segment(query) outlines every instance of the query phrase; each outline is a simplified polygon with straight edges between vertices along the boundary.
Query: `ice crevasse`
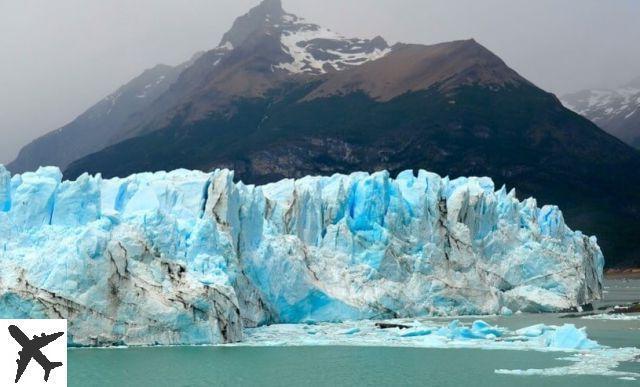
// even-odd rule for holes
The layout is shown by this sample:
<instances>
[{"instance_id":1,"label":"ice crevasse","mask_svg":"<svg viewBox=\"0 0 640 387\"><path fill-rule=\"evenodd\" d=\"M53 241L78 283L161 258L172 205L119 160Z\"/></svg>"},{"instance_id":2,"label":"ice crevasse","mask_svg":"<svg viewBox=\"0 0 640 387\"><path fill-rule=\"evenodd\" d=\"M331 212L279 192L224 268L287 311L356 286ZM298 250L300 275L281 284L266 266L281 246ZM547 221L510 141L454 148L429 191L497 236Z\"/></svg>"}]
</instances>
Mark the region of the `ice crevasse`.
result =
<instances>
[{"instance_id":1,"label":"ice crevasse","mask_svg":"<svg viewBox=\"0 0 640 387\"><path fill-rule=\"evenodd\" d=\"M490 178L446 178L424 171L405 171L394 179L386 172L310 177L257 186L234 182L233 172L221 169L211 173L184 170L137 174L124 178L105 179L84 174L75 181L62 181L62 172L52 166L13 176L0 165L0 318L68 318L71 345L215 344L242 340L242 328L272 323L397 318L430 315L492 314L513 311L552 311L581 306L601 297L604 259L595 238L568 229L557 206L537 207L535 199L518 200L513 192L495 188Z\"/></svg>"}]
</instances>

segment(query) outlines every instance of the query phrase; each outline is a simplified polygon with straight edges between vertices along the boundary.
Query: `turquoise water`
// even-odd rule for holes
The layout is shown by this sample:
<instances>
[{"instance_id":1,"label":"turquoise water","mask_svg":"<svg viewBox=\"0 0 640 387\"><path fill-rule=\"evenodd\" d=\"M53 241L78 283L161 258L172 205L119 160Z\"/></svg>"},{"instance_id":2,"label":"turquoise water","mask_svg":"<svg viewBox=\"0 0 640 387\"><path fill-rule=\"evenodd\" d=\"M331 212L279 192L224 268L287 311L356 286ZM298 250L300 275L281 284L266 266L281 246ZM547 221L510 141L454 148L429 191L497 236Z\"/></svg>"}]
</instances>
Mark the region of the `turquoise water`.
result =
<instances>
[{"instance_id":1,"label":"turquoise water","mask_svg":"<svg viewBox=\"0 0 640 387\"><path fill-rule=\"evenodd\" d=\"M72 351L69 357L69 380L71 386L117 386L126 385L181 386L234 385L265 386L301 385L316 386L396 385L403 386L463 386L468 383L477 386L537 386L541 384L563 386L635 385L633 382L602 376L578 376L541 377L501 375L493 373L495 368L543 368L563 364L555 359L561 354L520 351L494 351L455 349L379 348L365 347L231 347L215 348L169 348Z\"/></svg>"},{"instance_id":2,"label":"turquoise water","mask_svg":"<svg viewBox=\"0 0 640 387\"><path fill-rule=\"evenodd\" d=\"M519 376L496 374L495 369L521 369L559 367L570 362L558 359L567 356L563 353L469 349L445 349L323 346L317 347L193 347L106 349L75 349L68 352L68 377L70 386L206 386L210 385L221 386L272 386L293 385L316 386L396 385L405 386L459 386L463 385L484 386L566 386L639 385L638 381L621 380L614 377L598 376ZM487 317L487 322L515 329L538 323L555 324L573 323L579 326L586 326L590 337L605 345L616 347L640 347L640 320L622 321L571 319L562 319L557 315L523 315L508 317ZM609 281L606 303L616 303L640 298L640 281ZM640 362L623 363L618 369L640 373Z\"/></svg>"}]
</instances>

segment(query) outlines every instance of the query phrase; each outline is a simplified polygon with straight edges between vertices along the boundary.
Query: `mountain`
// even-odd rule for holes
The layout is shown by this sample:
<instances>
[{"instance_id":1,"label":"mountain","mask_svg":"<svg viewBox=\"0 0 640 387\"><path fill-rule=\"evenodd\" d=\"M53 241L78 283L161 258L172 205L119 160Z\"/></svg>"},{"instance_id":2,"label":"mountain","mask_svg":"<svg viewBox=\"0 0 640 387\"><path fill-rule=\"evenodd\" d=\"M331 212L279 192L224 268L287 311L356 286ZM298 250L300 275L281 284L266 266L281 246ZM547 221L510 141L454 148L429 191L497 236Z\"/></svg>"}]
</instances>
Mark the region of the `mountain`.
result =
<instances>
[{"instance_id":1,"label":"mountain","mask_svg":"<svg viewBox=\"0 0 640 387\"><path fill-rule=\"evenodd\" d=\"M169 170L180 168L209 170L224 167L236 170L236 177L247 183L267 183L287 177L388 169L393 175L407 169L428 169L444 176L491 176L497 184L517 187L520 197L534 196L543 202L562 206L568 225L598 236L609 266L640 264L640 191L634 183L640 181L640 154L579 115L563 107L559 100L510 69L501 59L473 39L432 45L406 44L389 45L382 39L349 39L285 12L277 0L268 0L238 19L216 48L203 54L184 70L162 95L121 124L108 147L74 161L64 172L71 179L85 172L102 173L104 177L123 176L139 171Z\"/></svg>"},{"instance_id":2,"label":"mountain","mask_svg":"<svg viewBox=\"0 0 640 387\"><path fill-rule=\"evenodd\" d=\"M236 20L232 28L223 37L218 47L204 54L198 53L190 60L176 67L160 65L146 71L101 101L67 125L36 140L23 148L16 159L7 166L13 172L32 170L42 165L55 165L64 169L73 161L129 138L151 131L165 124L179 106L183 106L195 96L200 103L190 107L192 119L197 119L209 113L214 107L234 109L228 98L260 95L290 73L320 74L344 69L382 56L390 50L387 44L380 36L374 39L347 39L326 29L284 12L279 1L267 0ZM280 36L286 46L281 48Z\"/></svg>"},{"instance_id":3,"label":"mountain","mask_svg":"<svg viewBox=\"0 0 640 387\"><path fill-rule=\"evenodd\" d=\"M198 122L215 113L230 117L237 113L237 99L258 98L286 83L302 84L316 79L320 76L336 73L382 57L392 50L380 36L373 39L350 39L291 14L287 14L282 8L279 0L267 0L236 20L230 30L222 37L219 46L204 54L182 73L177 82L139 116L125 124L119 133L122 140L155 131L177 120L184 122Z\"/></svg>"},{"instance_id":4,"label":"mountain","mask_svg":"<svg viewBox=\"0 0 640 387\"><path fill-rule=\"evenodd\" d=\"M563 96L562 100L565 106L589 119L609 133L617 137L633 147L640 148L640 78L637 79L617 89L612 90L602 89L585 90Z\"/></svg>"},{"instance_id":5,"label":"mountain","mask_svg":"<svg viewBox=\"0 0 640 387\"><path fill-rule=\"evenodd\" d=\"M246 14L235 21L231 29L223 36L220 46L240 47L253 37L260 36L273 36L279 45L274 48L275 54L286 54L282 61L276 64L275 68L287 70L291 72L301 72L318 74L345 69L384 56L390 49L382 37L377 37L372 40L364 39L348 39L332 31L315 24L309 23L295 15L286 13L282 8L280 0L266 0Z\"/></svg>"},{"instance_id":6,"label":"mountain","mask_svg":"<svg viewBox=\"0 0 640 387\"><path fill-rule=\"evenodd\" d=\"M33 141L22 149L16 159L8 165L9 169L15 172L29 171L45 165L54 165L65 168L72 162L91 153L98 151L119 140L114 138L122 125L133 115L145 109L159 96L166 92L176 80L181 72L200 54L196 54L193 59L178 66L159 65L147 70L90 108L70 123Z\"/></svg>"}]
</instances>

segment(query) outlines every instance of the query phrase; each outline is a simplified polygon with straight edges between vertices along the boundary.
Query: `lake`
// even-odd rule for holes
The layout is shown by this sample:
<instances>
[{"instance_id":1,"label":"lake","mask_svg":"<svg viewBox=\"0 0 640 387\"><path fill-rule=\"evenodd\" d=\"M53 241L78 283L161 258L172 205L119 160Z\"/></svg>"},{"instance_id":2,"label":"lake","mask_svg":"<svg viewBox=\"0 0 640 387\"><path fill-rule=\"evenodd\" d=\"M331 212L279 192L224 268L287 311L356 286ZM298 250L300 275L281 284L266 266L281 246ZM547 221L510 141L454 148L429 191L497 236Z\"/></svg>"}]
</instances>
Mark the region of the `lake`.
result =
<instances>
[{"instance_id":1,"label":"lake","mask_svg":"<svg viewBox=\"0 0 640 387\"><path fill-rule=\"evenodd\" d=\"M263 340L264 334L253 334L249 331L249 345L210 347L168 347L101 349L70 349L68 357L68 379L71 386L119 386L136 385L170 386L249 385L271 386L294 385L323 386L385 385L418 386L432 385L458 386L468 384L475 386L536 386L540 385L565 386L638 385L638 380L622 379L616 376L594 375L530 376L495 373L497 369L517 370L554 368L572 365L567 353L529 350L513 350L470 348L422 348L387 346L303 345L274 345ZM488 323L514 330L540 323L552 325L574 324L578 327L586 327L590 339L614 348L631 347L640 348L640 319L608 320L577 318L562 318L557 314L518 314L507 317L488 316L481 319ZM605 287L605 300L595 306L623 303L640 299L640 280L608 280ZM631 360L621 363L613 370L640 373L640 362ZM432 323L446 324L452 319L426 319ZM461 323L469 323L478 318L460 318Z\"/></svg>"}]
</instances>

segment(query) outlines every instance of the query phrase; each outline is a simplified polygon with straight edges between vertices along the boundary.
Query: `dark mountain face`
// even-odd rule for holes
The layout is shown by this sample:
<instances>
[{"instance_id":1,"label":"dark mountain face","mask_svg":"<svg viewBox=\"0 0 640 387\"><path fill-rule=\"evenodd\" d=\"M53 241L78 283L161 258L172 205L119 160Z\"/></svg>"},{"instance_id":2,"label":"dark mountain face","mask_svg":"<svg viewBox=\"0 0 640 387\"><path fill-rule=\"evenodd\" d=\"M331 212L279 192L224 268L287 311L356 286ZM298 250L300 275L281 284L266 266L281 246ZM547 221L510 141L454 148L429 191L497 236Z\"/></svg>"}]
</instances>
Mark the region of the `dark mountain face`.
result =
<instances>
[{"instance_id":1,"label":"dark mountain face","mask_svg":"<svg viewBox=\"0 0 640 387\"><path fill-rule=\"evenodd\" d=\"M206 53L184 69L167 90L123 122L106 148L73 162L64 174L71 179L85 172L102 173L105 177L122 176L145 170L188 168L207 170L224 167L235 169L237 177L248 183L264 183L287 177L387 169L394 173L408 169L422 168L453 177L468 175L487 175L498 183L518 188L521 197L533 195L543 204L560 204L570 226L598 236L610 266L640 263L640 193L635 182L640 181L640 154L596 127L586 119L564 108L554 96L542 91L513 71L499 58L473 40L444 43L431 46L398 44L390 48L383 39L348 39L282 11L279 0L266 1L235 22L218 47Z\"/></svg>"},{"instance_id":2,"label":"dark mountain face","mask_svg":"<svg viewBox=\"0 0 640 387\"><path fill-rule=\"evenodd\" d=\"M591 120L606 131L632 146L640 149L640 77L617 89L611 90L602 89L584 90L576 93L568 94L562 97L563 103L569 108Z\"/></svg>"}]
</instances>

